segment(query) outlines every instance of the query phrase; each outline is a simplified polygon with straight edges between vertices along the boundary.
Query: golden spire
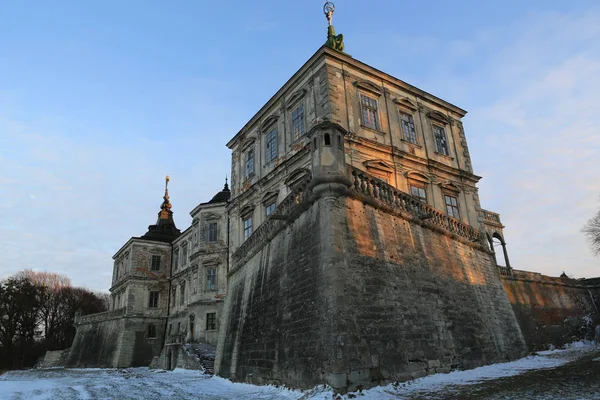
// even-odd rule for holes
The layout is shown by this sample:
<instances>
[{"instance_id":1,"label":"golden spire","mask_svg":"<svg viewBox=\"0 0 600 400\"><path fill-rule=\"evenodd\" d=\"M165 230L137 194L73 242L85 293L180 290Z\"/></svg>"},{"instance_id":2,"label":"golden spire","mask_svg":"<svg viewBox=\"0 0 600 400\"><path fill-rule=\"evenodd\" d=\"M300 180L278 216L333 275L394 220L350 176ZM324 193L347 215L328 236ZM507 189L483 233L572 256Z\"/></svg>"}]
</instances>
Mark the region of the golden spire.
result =
<instances>
[{"instance_id":1,"label":"golden spire","mask_svg":"<svg viewBox=\"0 0 600 400\"><path fill-rule=\"evenodd\" d=\"M169 201L170 198L168 192L168 184L170 180L170 176L166 176L165 181L165 194L163 198L164 200L162 206L161 205L160 219L169 219L169 216L170 210L172 206Z\"/></svg>"}]
</instances>

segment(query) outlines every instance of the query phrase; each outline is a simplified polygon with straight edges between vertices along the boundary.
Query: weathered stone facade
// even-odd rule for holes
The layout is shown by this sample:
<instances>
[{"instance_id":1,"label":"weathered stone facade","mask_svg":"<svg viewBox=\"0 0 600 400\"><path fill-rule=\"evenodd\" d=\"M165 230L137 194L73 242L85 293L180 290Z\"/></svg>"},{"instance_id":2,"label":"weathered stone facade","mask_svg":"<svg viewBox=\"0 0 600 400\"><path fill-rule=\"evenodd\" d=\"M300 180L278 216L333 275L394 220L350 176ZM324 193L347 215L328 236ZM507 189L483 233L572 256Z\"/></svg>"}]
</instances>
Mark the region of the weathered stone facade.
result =
<instances>
[{"instance_id":1,"label":"weathered stone facade","mask_svg":"<svg viewBox=\"0 0 600 400\"><path fill-rule=\"evenodd\" d=\"M462 122L466 111L335 50L321 47L227 144L231 151L231 192L226 188L191 212L193 224L182 233L174 227L167 193L157 222L144 237L131 239L115 256L111 312L78 318L77 335L69 357L69 365L121 367L143 365L165 368L198 366L182 345L197 342L217 346L215 371L223 377L258 383L277 383L306 388L325 382L341 392L392 380L404 380L457 368L469 368L518 358L533 350L588 335L579 329L585 322L592 332L598 321L597 303L600 285L595 280L575 281L512 270L499 214L482 209Z\"/></svg>"},{"instance_id":2,"label":"weathered stone facade","mask_svg":"<svg viewBox=\"0 0 600 400\"><path fill-rule=\"evenodd\" d=\"M124 367L153 365L165 368L173 368L182 350L181 344L199 342L216 346L218 323L227 286L227 252L228 222L225 206L230 193L227 186L210 201L199 205L191 213L193 224L181 234L174 226L167 192L156 226L152 225L144 236L130 239L114 256L113 284L111 288L111 310L105 313L76 318L77 333L66 365L84 367Z\"/></svg>"}]
</instances>

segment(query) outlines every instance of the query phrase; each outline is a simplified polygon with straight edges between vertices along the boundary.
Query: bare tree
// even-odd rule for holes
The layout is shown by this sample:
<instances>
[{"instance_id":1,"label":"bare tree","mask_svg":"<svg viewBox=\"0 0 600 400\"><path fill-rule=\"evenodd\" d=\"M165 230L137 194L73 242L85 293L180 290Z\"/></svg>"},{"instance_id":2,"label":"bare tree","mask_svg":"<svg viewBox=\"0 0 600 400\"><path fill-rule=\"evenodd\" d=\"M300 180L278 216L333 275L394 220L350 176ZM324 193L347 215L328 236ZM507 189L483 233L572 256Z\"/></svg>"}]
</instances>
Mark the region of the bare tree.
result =
<instances>
[{"instance_id":1,"label":"bare tree","mask_svg":"<svg viewBox=\"0 0 600 400\"><path fill-rule=\"evenodd\" d=\"M591 244L591 249L595 255L600 256L600 210L598 213L588 221L582 230L588 238Z\"/></svg>"}]
</instances>

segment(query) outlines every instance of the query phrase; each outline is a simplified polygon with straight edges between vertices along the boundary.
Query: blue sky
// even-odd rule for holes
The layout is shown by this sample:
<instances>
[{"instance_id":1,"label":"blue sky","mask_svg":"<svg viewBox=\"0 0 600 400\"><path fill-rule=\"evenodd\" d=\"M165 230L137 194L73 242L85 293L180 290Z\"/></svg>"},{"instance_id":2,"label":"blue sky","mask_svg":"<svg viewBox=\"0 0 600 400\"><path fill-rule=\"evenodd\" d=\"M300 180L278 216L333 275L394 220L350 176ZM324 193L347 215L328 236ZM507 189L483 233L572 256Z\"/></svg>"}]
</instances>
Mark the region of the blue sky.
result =
<instances>
[{"instance_id":1,"label":"blue sky","mask_svg":"<svg viewBox=\"0 0 600 400\"><path fill-rule=\"evenodd\" d=\"M190 224L189 210L219 191L231 164L225 143L325 41L326 27L321 1L283 2L125 1L22 1L0 0L0 213L0 278L26 268L66 273L75 283L96 290L108 290L112 268L112 255L132 236L142 235L155 218L160 206L165 175L171 175L170 191L175 219L181 229ZM599 261L593 257L580 228L600 208L600 8L594 1L435 1L426 3L374 0L369 2L338 0L334 21L337 32L345 35L346 51L356 58L470 111L464 122L476 174L483 176L479 186L483 208L501 213L512 266L558 276L563 270L576 277L600 276Z\"/></svg>"}]
</instances>

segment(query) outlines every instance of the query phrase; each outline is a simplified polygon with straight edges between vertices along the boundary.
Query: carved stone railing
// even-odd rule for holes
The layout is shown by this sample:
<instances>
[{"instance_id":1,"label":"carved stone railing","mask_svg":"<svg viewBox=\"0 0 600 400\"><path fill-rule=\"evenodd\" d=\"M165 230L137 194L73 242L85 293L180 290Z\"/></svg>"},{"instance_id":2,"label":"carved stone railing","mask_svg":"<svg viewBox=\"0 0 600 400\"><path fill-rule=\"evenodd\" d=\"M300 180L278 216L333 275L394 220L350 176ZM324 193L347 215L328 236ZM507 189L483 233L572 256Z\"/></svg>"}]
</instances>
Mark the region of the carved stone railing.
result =
<instances>
[{"instance_id":1,"label":"carved stone railing","mask_svg":"<svg viewBox=\"0 0 600 400\"><path fill-rule=\"evenodd\" d=\"M483 217L484 221L499 225L503 225L502 224L500 220L500 215L497 213L482 209Z\"/></svg>"},{"instance_id":2,"label":"carved stone railing","mask_svg":"<svg viewBox=\"0 0 600 400\"><path fill-rule=\"evenodd\" d=\"M310 176L301 181L282 202L278 205L276 209L250 236L232 255L232 260L236 263L253 252L256 248L261 246L269 240L285 223L285 221L292 212L294 208L304 201L308 196L307 186L310 180Z\"/></svg>"},{"instance_id":3,"label":"carved stone railing","mask_svg":"<svg viewBox=\"0 0 600 400\"><path fill-rule=\"evenodd\" d=\"M503 266L497 266L497 269L500 275L507 276L513 276L512 268Z\"/></svg>"},{"instance_id":4,"label":"carved stone railing","mask_svg":"<svg viewBox=\"0 0 600 400\"><path fill-rule=\"evenodd\" d=\"M98 322L100 321L119 318L125 316L125 308L121 308L113 310L94 314L76 317L75 323L83 324L86 323Z\"/></svg>"},{"instance_id":5,"label":"carved stone railing","mask_svg":"<svg viewBox=\"0 0 600 400\"><path fill-rule=\"evenodd\" d=\"M459 220L448 216L442 212L429 205L422 202L415 197L399 190L388 184L354 167L349 166L352 183L351 190L364 196L368 197L384 204L393 209L399 210L409 214L421 220L426 224L434 225L444 230L464 238L472 242L481 242L484 236L476 229L464 223Z\"/></svg>"}]
</instances>

